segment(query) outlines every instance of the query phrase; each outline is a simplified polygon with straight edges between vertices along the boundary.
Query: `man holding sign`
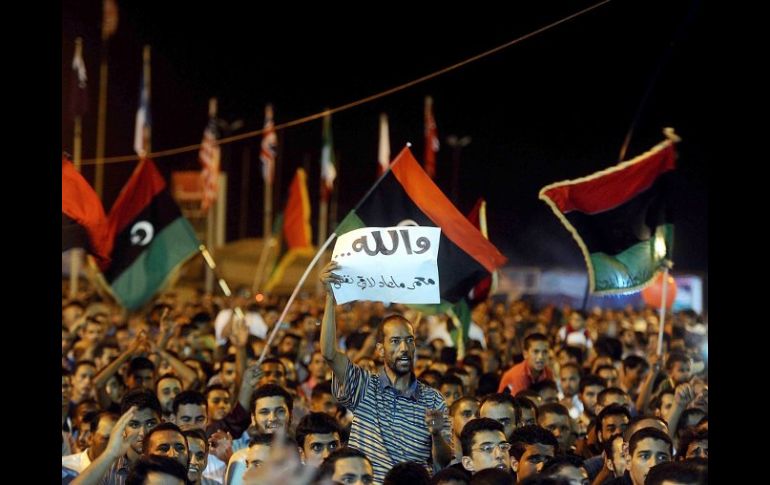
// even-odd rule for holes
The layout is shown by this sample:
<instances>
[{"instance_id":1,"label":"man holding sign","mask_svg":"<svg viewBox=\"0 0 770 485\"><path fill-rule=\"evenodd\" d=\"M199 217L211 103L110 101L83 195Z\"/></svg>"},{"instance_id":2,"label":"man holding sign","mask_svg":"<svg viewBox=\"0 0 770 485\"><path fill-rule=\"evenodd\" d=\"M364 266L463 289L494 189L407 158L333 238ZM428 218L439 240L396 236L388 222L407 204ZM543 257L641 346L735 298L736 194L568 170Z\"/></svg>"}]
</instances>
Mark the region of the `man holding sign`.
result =
<instances>
[{"instance_id":1,"label":"man holding sign","mask_svg":"<svg viewBox=\"0 0 770 485\"><path fill-rule=\"evenodd\" d=\"M373 464L375 484L381 484L387 473L395 464L406 461L421 463L428 469L428 458L433 457L439 466L444 467L451 460L451 449L441 434L445 419L446 403L440 392L417 381L413 371L415 350L414 330L412 324L401 315L395 314L385 317L376 332L376 351L385 364L379 375L371 373L352 363L336 346L335 296L330 286L343 284L343 278L332 271L341 269L337 261L332 261L322 269L320 277L327 291L325 309L321 329L321 352L333 371L332 389L338 401L355 413L348 445L364 452Z\"/></svg>"}]
</instances>

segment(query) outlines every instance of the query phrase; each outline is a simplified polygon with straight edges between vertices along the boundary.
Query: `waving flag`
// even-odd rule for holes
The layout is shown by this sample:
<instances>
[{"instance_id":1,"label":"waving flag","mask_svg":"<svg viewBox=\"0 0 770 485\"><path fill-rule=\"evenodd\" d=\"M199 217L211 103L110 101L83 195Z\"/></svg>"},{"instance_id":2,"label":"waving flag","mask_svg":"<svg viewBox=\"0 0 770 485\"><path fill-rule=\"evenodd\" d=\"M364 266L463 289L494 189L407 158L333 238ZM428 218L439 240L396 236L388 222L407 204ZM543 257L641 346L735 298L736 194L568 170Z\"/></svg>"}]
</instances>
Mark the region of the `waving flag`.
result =
<instances>
[{"instance_id":1,"label":"waving flag","mask_svg":"<svg viewBox=\"0 0 770 485\"><path fill-rule=\"evenodd\" d=\"M216 200L218 193L218 183L220 167L220 148L217 142L218 135L216 118L211 116L204 132L199 153L199 162L202 164L203 196L201 207L203 211L207 210Z\"/></svg>"},{"instance_id":2,"label":"waving flag","mask_svg":"<svg viewBox=\"0 0 770 485\"><path fill-rule=\"evenodd\" d=\"M505 263L506 258L458 211L419 165L408 148L404 148L392 163L388 171L369 192L353 211L348 214L334 232L338 235L363 227L385 227L403 225L412 225L441 227L438 261L440 295L443 301L455 303L464 298L477 283Z\"/></svg>"},{"instance_id":3,"label":"waving flag","mask_svg":"<svg viewBox=\"0 0 770 485\"><path fill-rule=\"evenodd\" d=\"M274 127L273 116L273 108L271 104L267 104L265 108L264 132L261 144L260 157L262 165L262 174L264 182L272 185L274 178L275 163L277 143L277 138Z\"/></svg>"},{"instance_id":4,"label":"waving flag","mask_svg":"<svg viewBox=\"0 0 770 485\"><path fill-rule=\"evenodd\" d=\"M387 115L384 113L380 115L379 141L378 154L378 177L382 175L387 169L391 160L390 153L390 145L388 121Z\"/></svg>"},{"instance_id":5,"label":"waving flag","mask_svg":"<svg viewBox=\"0 0 770 485\"><path fill-rule=\"evenodd\" d=\"M668 139L642 155L613 167L579 179L551 184L541 189L539 197L547 203L581 248L588 268L590 292L597 294L627 293L640 290L649 283L659 271L664 260L671 258L673 241L673 223L667 199L675 166L674 139Z\"/></svg>"},{"instance_id":6,"label":"waving flag","mask_svg":"<svg viewBox=\"0 0 770 485\"><path fill-rule=\"evenodd\" d=\"M184 218L172 197L165 181L151 159L142 159L121 192L110 212L108 220L111 234L115 238L112 253L112 262L105 273L105 277L116 297L125 308L132 310L140 307L150 300L166 283L173 271L197 251L200 244L189 221Z\"/></svg>"},{"instance_id":7,"label":"waving flag","mask_svg":"<svg viewBox=\"0 0 770 485\"><path fill-rule=\"evenodd\" d=\"M322 189L322 199L327 201L333 189L334 181L337 175L334 161L333 144L331 122L331 115L327 113L324 117L323 124L323 143L321 157L321 174L323 182Z\"/></svg>"}]
</instances>

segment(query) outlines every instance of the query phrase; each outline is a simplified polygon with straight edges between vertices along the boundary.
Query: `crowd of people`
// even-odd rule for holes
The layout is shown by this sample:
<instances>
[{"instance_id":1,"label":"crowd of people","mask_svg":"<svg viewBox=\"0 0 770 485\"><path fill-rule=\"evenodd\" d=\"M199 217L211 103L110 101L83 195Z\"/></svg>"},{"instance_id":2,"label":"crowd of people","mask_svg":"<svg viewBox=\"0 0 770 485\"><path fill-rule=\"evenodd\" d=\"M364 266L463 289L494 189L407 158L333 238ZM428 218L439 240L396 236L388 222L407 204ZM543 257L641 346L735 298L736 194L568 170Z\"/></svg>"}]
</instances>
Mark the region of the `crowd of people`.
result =
<instances>
[{"instance_id":1,"label":"crowd of people","mask_svg":"<svg viewBox=\"0 0 770 485\"><path fill-rule=\"evenodd\" d=\"M334 300L335 262L321 270L324 296L299 296L282 322L277 322L285 301L273 295L258 300L242 291L229 298L197 293L166 292L143 311L130 313L88 288L62 302L62 483L85 484L400 484L648 484L707 484L708 456L708 405L707 326L692 310L667 314L660 354L658 350L659 321L656 308L582 310L546 305L539 309L526 300L504 301L490 298L474 307L467 341L458 346L453 337L453 321L445 315L421 313L406 306L363 301L338 306ZM268 348L266 341L277 324L279 333Z\"/></svg>"}]
</instances>

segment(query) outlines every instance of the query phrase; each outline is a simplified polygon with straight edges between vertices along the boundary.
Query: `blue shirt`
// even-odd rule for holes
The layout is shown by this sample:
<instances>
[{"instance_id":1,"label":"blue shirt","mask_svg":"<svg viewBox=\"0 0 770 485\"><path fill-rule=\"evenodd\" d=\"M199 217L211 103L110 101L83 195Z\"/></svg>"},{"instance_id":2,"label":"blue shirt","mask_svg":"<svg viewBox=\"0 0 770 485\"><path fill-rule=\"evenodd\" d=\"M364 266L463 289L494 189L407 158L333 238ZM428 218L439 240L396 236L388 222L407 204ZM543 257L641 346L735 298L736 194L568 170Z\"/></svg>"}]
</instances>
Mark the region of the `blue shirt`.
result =
<instances>
[{"instance_id":1,"label":"blue shirt","mask_svg":"<svg viewBox=\"0 0 770 485\"><path fill-rule=\"evenodd\" d=\"M412 381L408 389L403 393L394 388L384 370L378 375L371 373L348 361L344 382L340 381L335 374L332 379L332 390L338 402L351 410L354 416L348 445L365 453L372 463L375 483L382 483L387 473L394 465L406 461L413 461L421 464L429 470L428 460L431 456L432 437L425 424L426 411L433 409L446 412L447 407L444 397L436 390L418 381L412 375Z\"/></svg>"}]
</instances>

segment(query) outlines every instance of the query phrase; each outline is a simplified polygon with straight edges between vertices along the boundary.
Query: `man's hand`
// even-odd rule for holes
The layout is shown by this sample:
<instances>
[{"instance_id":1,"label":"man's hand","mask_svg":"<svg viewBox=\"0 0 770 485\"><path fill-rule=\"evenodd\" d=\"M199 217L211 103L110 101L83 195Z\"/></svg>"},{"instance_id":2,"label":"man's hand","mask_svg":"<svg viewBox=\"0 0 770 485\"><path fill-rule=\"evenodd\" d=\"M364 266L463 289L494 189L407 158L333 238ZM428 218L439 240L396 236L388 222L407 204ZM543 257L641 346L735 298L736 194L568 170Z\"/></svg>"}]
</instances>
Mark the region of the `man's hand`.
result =
<instances>
[{"instance_id":1,"label":"man's hand","mask_svg":"<svg viewBox=\"0 0 770 485\"><path fill-rule=\"evenodd\" d=\"M233 453L232 445L233 439L229 432L225 432L218 430L217 432L213 433L209 439L210 447L209 452L221 460L226 463L228 462Z\"/></svg>"},{"instance_id":2,"label":"man's hand","mask_svg":"<svg viewBox=\"0 0 770 485\"><path fill-rule=\"evenodd\" d=\"M435 409L426 409L425 423L428 430L433 437L440 434L447 424L451 425L448 418L443 411Z\"/></svg>"},{"instance_id":3,"label":"man's hand","mask_svg":"<svg viewBox=\"0 0 770 485\"><path fill-rule=\"evenodd\" d=\"M229 336L229 339L233 346L238 347L245 347L248 341L249 333L249 329L244 319L237 316L236 315L232 323L232 330ZM232 313L235 315L236 311Z\"/></svg>"},{"instance_id":4,"label":"man's hand","mask_svg":"<svg viewBox=\"0 0 770 485\"><path fill-rule=\"evenodd\" d=\"M688 383L684 383L679 385L675 388L674 397L674 405L682 408L682 409L686 408L688 404L692 402L695 398L695 394L692 386Z\"/></svg>"},{"instance_id":5,"label":"man's hand","mask_svg":"<svg viewBox=\"0 0 770 485\"><path fill-rule=\"evenodd\" d=\"M335 283L343 283L343 278L338 275L334 274L333 271L339 269L340 267L336 261L332 260L321 270L319 278L329 294L333 294L332 291L331 285Z\"/></svg>"},{"instance_id":6,"label":"man's hand","mask_svg":"<svg viewBox=\"0 0 770 485\"><path fill-rule=\"evenodd\" d=\"M137 406L132 406L128 411L119 418L112 430L106 447L104 453L108 456L115 458L122 456L127 452L129 447L137 441L139 434L135 433L129 437L125 437L125 429L128 423L135 415L137 411Z\"/></svg>"}]
</instances>

